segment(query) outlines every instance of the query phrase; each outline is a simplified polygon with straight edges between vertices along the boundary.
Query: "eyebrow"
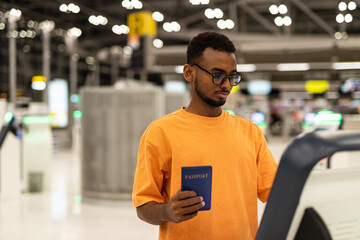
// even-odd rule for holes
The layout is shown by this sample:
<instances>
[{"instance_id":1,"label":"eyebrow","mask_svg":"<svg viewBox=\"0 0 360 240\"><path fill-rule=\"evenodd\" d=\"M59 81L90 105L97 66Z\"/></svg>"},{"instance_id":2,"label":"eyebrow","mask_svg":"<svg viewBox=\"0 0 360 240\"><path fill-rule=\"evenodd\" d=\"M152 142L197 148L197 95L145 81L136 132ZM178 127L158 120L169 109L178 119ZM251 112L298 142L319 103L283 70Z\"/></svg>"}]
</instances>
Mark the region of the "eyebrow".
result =
<instances>
[{"instance_id":1,"label":"eyebrow","mask_svg":"<svg viewBox=\"0 0 360 240\"><path fill-rule=\"evenodd\" d=\"M226 73L226 71L220 68L215 67L215 68L210 69L213 71L217 71L221 72ZM236 69L235 69L230 72L231 73L238 73Z\"/></svg>"}]
</instances>

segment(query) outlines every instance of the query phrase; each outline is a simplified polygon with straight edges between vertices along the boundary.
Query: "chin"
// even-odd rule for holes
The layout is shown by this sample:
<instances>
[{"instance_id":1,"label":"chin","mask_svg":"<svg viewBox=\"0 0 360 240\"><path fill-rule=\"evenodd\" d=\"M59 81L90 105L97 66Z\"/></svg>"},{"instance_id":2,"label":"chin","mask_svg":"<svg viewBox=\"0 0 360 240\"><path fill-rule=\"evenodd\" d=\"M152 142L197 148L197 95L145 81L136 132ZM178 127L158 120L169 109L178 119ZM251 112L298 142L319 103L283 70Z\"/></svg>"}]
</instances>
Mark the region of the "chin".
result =
<instances>
[{"instance_id":1,"label":"chin","mask_svg":"<svg viewBox=\"0 0 360 240\"><path fill-rule=\"evenodd\" d=\"M223 106L226 102L227 101L210 101L212 102L207 102L207 104L213 107L219 107Z\"/></svg>"}]
</instances>

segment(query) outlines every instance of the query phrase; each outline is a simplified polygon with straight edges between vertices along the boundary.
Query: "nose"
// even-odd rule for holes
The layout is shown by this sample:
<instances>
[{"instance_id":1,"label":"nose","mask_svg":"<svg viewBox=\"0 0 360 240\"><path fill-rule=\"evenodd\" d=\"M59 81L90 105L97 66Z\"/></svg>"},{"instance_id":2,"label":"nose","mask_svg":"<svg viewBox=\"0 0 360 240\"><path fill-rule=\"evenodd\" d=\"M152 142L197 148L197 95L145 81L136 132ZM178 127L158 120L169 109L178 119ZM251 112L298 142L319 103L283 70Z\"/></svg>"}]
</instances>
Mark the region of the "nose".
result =
<instances>
[{"instance_id":1,"label":"nose","mask_svg":"<svg viewBox=\"0 0 360 240\"><path fill-rule=\"evenodd\" d=\"M227 77L224 79L223 80L220 86L223 90L231 91L232 87L230 83L230 79L231 78Z\"/></svg>"}]
</instances>

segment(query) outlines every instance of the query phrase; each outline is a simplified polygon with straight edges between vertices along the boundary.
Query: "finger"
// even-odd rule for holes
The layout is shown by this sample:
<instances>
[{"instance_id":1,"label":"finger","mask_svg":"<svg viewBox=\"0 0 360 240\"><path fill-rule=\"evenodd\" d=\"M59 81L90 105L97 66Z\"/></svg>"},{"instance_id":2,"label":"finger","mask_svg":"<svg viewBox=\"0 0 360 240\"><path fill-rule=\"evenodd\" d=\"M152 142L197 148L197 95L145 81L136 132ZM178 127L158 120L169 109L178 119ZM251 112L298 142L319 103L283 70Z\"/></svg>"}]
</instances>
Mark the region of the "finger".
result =
<instances>
[{"instance_id":1,"label":"finger","mask_svg":"<svg viewBox=\"0 0 360 240\"><path fill-rule=\"evenodd\" d=\"M185 215L190 214L194 212L196 212L200 209L205 206L205 202L203 200L202 202L186 207L182 208L182 210L181 210L184 216Z\"/></svg>"},{"instance_id":2,"label":"finger","mask_svg":"<svg viewBox=\"0 0 360 240\"><path fill-rule=\"evenodd\" d=\"M193 212L193 213L185 215L181 218L181 221L184 221L189 220L195 217L196 215L197 217L198 212Z\"/></svg>"},{"instance_id":3,"label":"finger","mask_svg":"<svg viewBox=\"0 0 360 240\"><path fill-rule=\"evenodd\" d=\"M188 199L183 199L179 201L179 206L185 208L183 207L187 207L195 205L202 202L203 200L204 199L200 196L195 196L197 197L186 198Z\"/></svg>"},{"instance_id":4,"label":"finger","mask_svg":"<svg viewBox=\"0 0 360 240\"><path fill-rule=\"evenodd\" d=\"M196 192L192 191L185 190L187 191L183 191L179 193L177 197L178 197L179 200L185 199L193 197L196 197L197 196Z\"/></svg>"}]
</instances>

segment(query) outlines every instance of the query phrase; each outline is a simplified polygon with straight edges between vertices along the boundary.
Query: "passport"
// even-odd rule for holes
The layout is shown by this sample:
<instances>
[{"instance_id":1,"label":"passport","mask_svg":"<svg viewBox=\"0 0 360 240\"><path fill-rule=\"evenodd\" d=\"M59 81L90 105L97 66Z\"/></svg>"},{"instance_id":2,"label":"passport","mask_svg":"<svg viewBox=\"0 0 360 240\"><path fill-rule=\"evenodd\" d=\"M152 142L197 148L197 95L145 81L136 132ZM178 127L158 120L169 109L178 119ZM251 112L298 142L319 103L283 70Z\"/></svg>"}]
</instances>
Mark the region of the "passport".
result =
<instances>
[{"instance_id":1,"label":"passport","mask_svg":"<svg viewBox=\"0 0 360 240\"><path fill-rule=\"evenodd\" d=\"M189 190L194 191L198 194L196 195L203 197L204 203L205 201L205 206L198 210L203 211L210 210L211 206L211 201L212 179L212 166L193 166L189 167L181 167L181 191Z\"/></svg>"}]
</instances>

